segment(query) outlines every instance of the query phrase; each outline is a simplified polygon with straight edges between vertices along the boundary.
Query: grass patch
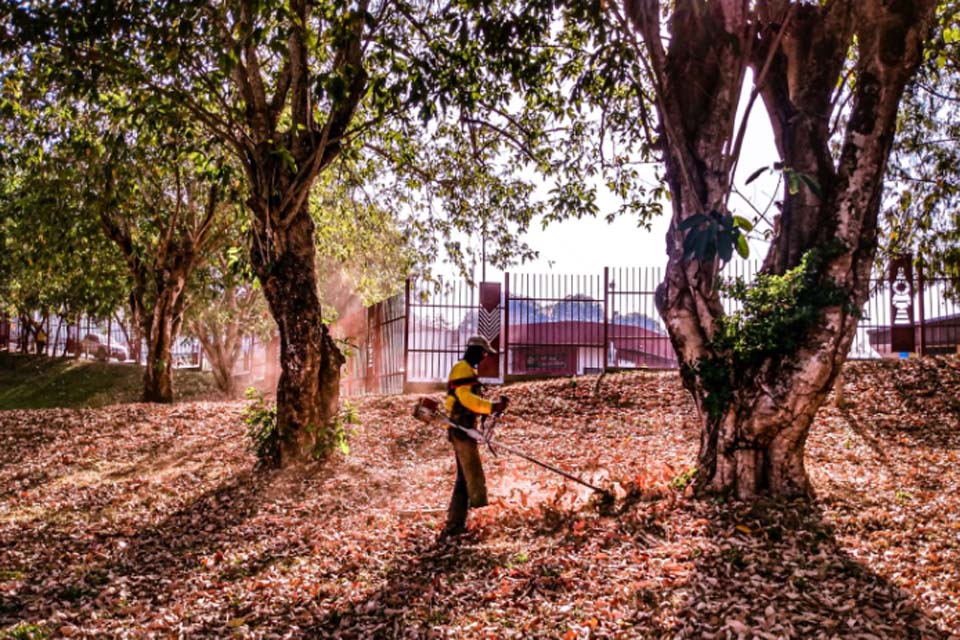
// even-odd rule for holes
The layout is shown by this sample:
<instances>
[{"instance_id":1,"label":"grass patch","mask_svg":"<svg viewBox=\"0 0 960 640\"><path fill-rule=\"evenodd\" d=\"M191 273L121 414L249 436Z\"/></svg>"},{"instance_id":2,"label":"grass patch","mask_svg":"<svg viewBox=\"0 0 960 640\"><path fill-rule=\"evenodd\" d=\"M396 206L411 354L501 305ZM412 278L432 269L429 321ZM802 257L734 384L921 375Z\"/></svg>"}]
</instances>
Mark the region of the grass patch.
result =
<instances>
[{"instance_id":1,"label":"grass patch","mask_svg":"<svg viewBox=\"0 0 960 640\"><path fill-rule=\"evenodd\" d=\"M58 408L92 408L115 404L138 402L142 391L143 365L122 363L105 363L93 361L7 353L0 353L0 410ZM174 370L174 391L176 399L219 398L211 373L188 370Z\"/></svg>"},{"instance_id":2,"label":"grass patch","mask_svg":"<svg viewBox=\"0 0 960 640\"><path fill-rule=\"evenodd\" d=\"M4 631L0 632L0 640L44 640L48 637L42 626L31 623L21 622L15 626Z\"/></svg>"}]
</instances>

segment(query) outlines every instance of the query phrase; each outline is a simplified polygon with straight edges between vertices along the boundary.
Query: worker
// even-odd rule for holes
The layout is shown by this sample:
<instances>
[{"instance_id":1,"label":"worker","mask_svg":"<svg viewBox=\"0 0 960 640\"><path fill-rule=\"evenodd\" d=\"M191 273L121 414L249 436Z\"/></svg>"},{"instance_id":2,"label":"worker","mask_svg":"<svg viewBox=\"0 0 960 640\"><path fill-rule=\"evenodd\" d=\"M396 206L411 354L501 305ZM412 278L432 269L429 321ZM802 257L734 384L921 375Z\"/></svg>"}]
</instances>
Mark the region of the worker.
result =
<instances>
[{"instance_id":1,"label":"worker","mask_svg":"<svg viewBox=\"0 0 960 640\"><path fill-rule=\"evenodd\" d=\"M484 358L497 353L485 337L473 336L468 339L463 358L452 367L448 380L447 396L445 400L447 413L455 424L470 429L476 429L476 415L502 414L509 401L504 394L495 403L483 398L477 367ZM486 506L488 502L484 472L481 463L477 441L458 429L448 428L448 438L453 446L457 467L457 476L448 511L447 520L441 538L464 533L468 509Z\"/></svg>"}]
</instances>

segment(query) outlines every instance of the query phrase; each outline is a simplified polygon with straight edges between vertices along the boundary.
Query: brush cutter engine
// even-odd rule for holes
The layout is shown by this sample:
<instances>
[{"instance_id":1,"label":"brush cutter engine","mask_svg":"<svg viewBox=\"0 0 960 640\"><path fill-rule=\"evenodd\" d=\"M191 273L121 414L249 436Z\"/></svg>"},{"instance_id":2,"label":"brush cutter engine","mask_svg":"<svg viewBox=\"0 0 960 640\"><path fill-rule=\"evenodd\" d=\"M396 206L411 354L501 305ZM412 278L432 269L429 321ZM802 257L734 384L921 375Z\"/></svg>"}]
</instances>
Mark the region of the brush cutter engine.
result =
<instances>
[{"instance_id":1,"label":"brush cutter engine","mask_svg":"<svg viewBox=\"0 0 960 640\"><path fill-rule=\"evenodd\" d=\"M439 402L431 398L425 397L421 397L414 406L413 417L422 422L429 424L442 415Z\"/></svg>"}]
</instances>

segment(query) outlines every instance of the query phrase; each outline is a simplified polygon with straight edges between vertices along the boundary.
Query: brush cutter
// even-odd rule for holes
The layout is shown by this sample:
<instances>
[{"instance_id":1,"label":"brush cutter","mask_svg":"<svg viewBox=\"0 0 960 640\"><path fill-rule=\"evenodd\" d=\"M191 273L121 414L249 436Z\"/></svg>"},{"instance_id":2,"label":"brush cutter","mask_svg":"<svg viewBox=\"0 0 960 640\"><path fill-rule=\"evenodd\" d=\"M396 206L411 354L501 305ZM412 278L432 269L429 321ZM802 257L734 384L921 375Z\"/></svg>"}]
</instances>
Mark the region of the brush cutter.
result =
<instances>
[{"instance_id":1,"label":"brush cutter","mask_svg":"<svg viewBox=\"0 0 960 640\"><path fill-rule=\"evenodd\" d=\"M435 420L440 420L452 428L457 429L479 443L485 443L493 455L497 455L497 450L502 450L522 458L541 467L591 489L603 496L604 500L614 501L613 494L578 477L535 458L523 452L494 441L494 431L500 415L493 415L490 424L484 424L482 430L467 428L455 423L441 410L438 402L431 398L422 397L418 400L414 408L413 416L422 422L429 424Z\"/></svg>"}]
</instances>

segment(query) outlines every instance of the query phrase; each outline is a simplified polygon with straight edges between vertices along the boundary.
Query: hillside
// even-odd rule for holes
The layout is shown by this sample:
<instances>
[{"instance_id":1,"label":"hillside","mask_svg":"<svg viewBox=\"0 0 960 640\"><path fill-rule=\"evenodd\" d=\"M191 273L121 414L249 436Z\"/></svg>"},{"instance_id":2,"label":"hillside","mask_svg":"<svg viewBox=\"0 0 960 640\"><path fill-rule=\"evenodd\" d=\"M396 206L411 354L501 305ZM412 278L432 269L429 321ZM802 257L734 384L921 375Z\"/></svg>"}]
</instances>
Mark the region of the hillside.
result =
<instances>
[{"instance_id":1,"label":"hillside","mask_svg":"<svg viewBox=\"0 0 960 640\"><path fill-rule=\"evenodd\" d=\"M53 358L0 352L0 410L9 409L102 407L111 404L137 402L142 391L143 367L135 364L107 363L69 358ZM211 374L189 370L174 370L174 387L178 400L219 397Z\"/></svg>"},{"instance_id":2,"label":"hillside","mask_svg":"<svg viewBox=\"0 0 960 640\"><path fill-rule=\"evenodd\" d=\"M58 637L152 637L533 638L764 637L956 638L960 619L960 360L947 358L848 364L845 409L823 408L810 435L807 462L819 498L810 505L692 500L682 488L697 449L693 409L674 373L625 373L606 377L599 399L591 396L594 378L511 385L512 405L498 432L500 440L601 483L616 483L632 497L601 513L586 490L515 457L483 455L493 505L471 513L470 532L453 543L436 543L455 473L443 432L409 417L415 396L361 399L349 456L289 471L258 471L245 445L242 403L183 403L169 408L135 404L88 410L0 411L0 630Z\"/></svg>"}]
</instances>

